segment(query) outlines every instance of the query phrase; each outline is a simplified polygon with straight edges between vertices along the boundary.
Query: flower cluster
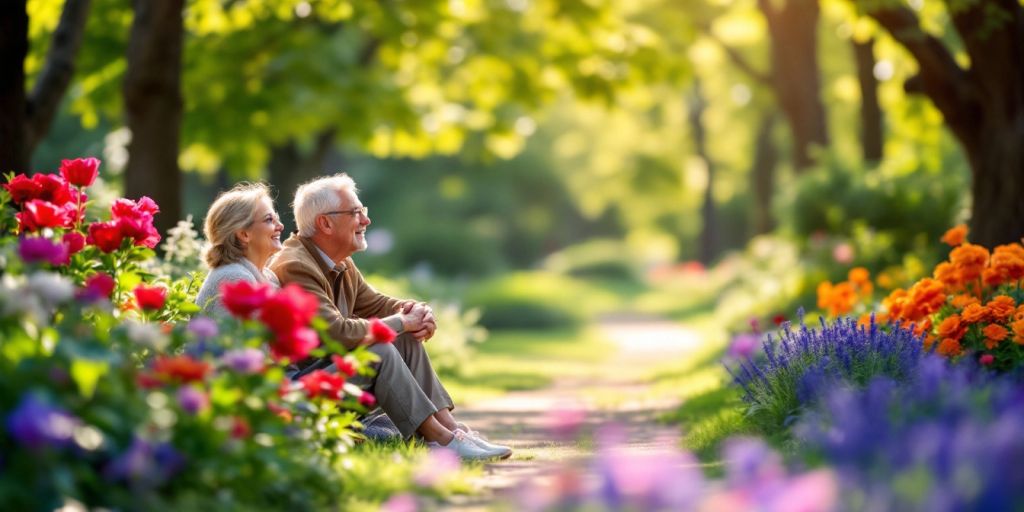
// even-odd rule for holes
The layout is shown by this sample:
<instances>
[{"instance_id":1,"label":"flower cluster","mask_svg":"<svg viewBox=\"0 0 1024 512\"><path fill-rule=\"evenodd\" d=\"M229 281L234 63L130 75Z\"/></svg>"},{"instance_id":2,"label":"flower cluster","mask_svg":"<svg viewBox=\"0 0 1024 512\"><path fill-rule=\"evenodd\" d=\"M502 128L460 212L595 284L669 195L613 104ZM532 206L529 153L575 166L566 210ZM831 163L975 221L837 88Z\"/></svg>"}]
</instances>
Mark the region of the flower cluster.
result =
<instances>
[{"instance_id":1,"label":"flower cluster","mask_svg":"<svg viewBox=\"0 0 1024 512\"><path fill-rule=\"evenodd\" d=\"M819 309L826 310L832 316L838 316L850 313L859 298L870 297L873 292L873 287L868 270L862 267L855 267L848 272L848 280L834 285L827 281L820 283L817 289L818 305Z\"/></svg>"},{"instance_id":2,"label":"flower cluster","mask_svg":"<svg viewBox=\"0 0 1024 512\"><path fill-rule=\"evenodd\" d=\"M1024 360L1024 294L1021 290L1021 281L1024 277L1024 247L1019 243L1001 245L991 250L967 242L967 227L961 225L948 230L941 240L953 246L948 259L935 266L932 276L921 279L906 289L897 288L881 301L880 311L875 314L879 322L898 321L906 325L913 324L916 333L924 336L923 342L926 347L934 347L938 353L951 358L970 356L985 364L1004 369L1016 367ZM833 315L848 313L859 296L835 308L819 299L819 305ZM861 323L867 322L870 312L861 316Z\"/></svg>"},{"instance_id":3,"label":"flower cluster","mask_svg":"<svg viewBox=\"0 0 1024 512\"><path fill-rule=\"evenodd\" d=\"M841 318L828 325L822 318L820 327L813 329L803 324L801 311L801 327L795 331L787 324L776 340L769 334L763 343L764 361L747 359L727 369L744 392L743 400L748 404L750 420L767 431L773 431L792 422L805 407L814 404L820 397L820 389L830 382L837 381L861 386L875 376L883 375L902 380L916 364L923 352L920 337L898 325L888 330L881 329L873 321L866 326L857 324L853 319Z\"/></svg>"},{"instance_id":4,"label":"flower cluster","mask_svg":"<svg viewBox=\"0 0 1024 512\"><path fill-rule=\"evenodd\" d=\"M153 225L153 216L159 212L159 208L154 201L144 196L138 202L122 198L117 200L111 207L112 220L103 222L94 222L88 226L88 242L97 246L103 253L110 253L120 248L123 241L127 239L132 241L133 245L146 247L151 249L156 247L161 238L159 234Z\"/></svg>"},{"instance_id":5,"label":"flower cluster","mask_svg":"<svg viewBox=\"0 0 1024 512\"><path fill-rule=\"evenodd\" d=\"M970 365L951 365L944 359L935 356L922 359L908 381L897 383L887 378L875 378L862 391L840 386L827 390L821 409L808 414L794 430L803 450L826 460L836 471L846 494L884 510L1016 510L1024 506L1024 474L1018 470L1020 453L1024 453L1024 439L1018 434L1024 427L1024 396L1019 383L1005 377L994 377Z\"/></svg>"},{"instance_id":6,"label":"flower cluster","mask_svg":"<svg viewBox=\"0 0 1024 512\"><path fill-rule=\"evenodd\" d=\"M15 215L21 233L37 232L46 228L70 229L80 224L84 215L84 208L87 198L83 190L94 182L98 172L99 160L92 158L63 161L60 170L60 175L52 174L37 174L30 178L23 174L12 176L4 186L14 204L20 207L20 211Z\"/></svg>"}]
</instances>

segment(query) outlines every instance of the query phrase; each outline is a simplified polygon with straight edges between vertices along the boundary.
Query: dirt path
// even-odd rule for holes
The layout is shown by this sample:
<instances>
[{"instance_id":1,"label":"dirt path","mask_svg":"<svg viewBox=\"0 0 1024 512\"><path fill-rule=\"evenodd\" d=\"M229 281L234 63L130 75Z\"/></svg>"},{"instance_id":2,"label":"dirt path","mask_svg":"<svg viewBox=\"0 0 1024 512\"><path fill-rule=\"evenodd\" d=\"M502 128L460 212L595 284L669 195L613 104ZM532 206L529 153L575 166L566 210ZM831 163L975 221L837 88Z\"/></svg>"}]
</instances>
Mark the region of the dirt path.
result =
<instances>
[{"instance_id":1,"label":"dirt path","mask_svg":"<svg viewBox=\"0 0 1024 512\"><path fill-rule=\"evenodd\" d=\"M700 341L695 332L677 324L656 319L632 317L617 317L600 320L599 331L616 347L603 363L590 365L586 373L594 378L559 379L546 389L510 393L494 399L473 403L459 409L458 416L496 441L512 446L516 451L512 459L485 465L485 474L479 483L484 491L477 496L455 499L444 506L445 510L488 510L528 482L537 482L549 477L560 464L585 461L592 453L592 446L572 440L556 440L551 433L552 425L563 424L574 416L582 418L581 430L593 432L605 425L617 424L624 429L629 449L634 450L654 449L678 442L678 428L660 425L657 420L658 415L679 406L678 399L650 392L651 384L644 380L656 366L684 357L698 348Z\"/></svg>"}]
</instances>

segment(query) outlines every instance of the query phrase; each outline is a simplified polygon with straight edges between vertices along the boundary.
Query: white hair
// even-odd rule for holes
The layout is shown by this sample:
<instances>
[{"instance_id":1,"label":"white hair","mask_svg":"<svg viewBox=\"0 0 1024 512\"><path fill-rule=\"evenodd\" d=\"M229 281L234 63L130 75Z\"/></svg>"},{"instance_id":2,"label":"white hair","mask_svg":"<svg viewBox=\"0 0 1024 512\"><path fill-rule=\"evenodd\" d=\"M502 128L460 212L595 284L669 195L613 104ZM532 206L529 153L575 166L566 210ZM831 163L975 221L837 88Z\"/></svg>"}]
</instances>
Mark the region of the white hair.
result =
<instances>
[{"instance_id":1,"label":"white hair","mask_svg":"<svg viewBox=\"0 0 1024 512\"><path fill-rule=\"evenodd\" d=\"M302 185L297 189L293 203L294 215L300 236L311 237L317 232L315 223L317 216L342 207L339 192L350 190L353 194L358 191L352 178L343 172L334 175L315 179Z\"/></svg>"}]
</instances>

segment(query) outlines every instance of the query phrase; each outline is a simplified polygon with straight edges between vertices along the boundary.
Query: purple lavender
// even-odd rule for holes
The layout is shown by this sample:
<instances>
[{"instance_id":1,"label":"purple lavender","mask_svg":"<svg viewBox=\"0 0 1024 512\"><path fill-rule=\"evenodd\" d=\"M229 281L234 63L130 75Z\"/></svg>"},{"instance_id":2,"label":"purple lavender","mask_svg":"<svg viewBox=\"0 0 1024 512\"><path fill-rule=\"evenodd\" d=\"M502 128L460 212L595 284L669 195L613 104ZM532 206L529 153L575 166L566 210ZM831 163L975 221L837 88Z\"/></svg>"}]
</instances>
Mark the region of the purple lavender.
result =
<instances>
[{"instance_id":1,"label":"purple lavender","mask_svg":"<svg viewBox=\"0 0 1024 512\"><path fill-rule=\"evenodd\" d=\"M911 330L896 324L885 330L880 329L873 318L869 326L859 326L854 319L841 318L829 325L822 319L819 327L813 330L803 323L803 310L798 313L801 325L795 330L786 322L777 341L770 334L763 343L764 357L761 361L749 359L727 369L744 392L743 399L748 405L752 420L766 431L774 431L795 421L802 410L820 398L820 389L826 388L829 381L846 382L855 386L864 386L873 376L881 375L888 376L898 381L905 379L924 353L922 338L914 335Z\"/></svg>"},{"instance_id":2,"label":"purple lavender","mask_svg":"<svg viewBox=\"0 0 1024 512\"><path fill-rule=\"evenodd\" d=\"M809 412L794 430L795 438L812 457L823 458L840 473L843 489L887 510L1019 510L1024 508L1024 471L1019 470L1024 453L1024 388L1017 379L994 375L968 365L955 366L941 358L931 356L923 359L913 371L910 379L900 384L887 377L874 378L862 391L840 385L826 391L819 410Z\"/></svg>"},{"instance_id":3,"label":"purple lavender","mask_svg":"<svg viewBox=\"0 0 1024 512\"><path fill-rule=\"evenodd\" d=\"M156 443L136 437L128 448L112 460L106 468L104 475L112 481L127 482L134 488L153 488L161 486L184 467L185 460L169 443L161 442Z\"/></svg>"},{"instance_id":4,"label":"purple lavender","mask_svg":"<svg viewBox=\"0 0 1024 512\"><path fill-rule=\"evenodd\" d=\"M24 237L19 241L18 252L21 259L28 263L46 262L56 266L65 264L68 260L68 249L66 245L62 243L52 241L44 237Z\"/></svg>"},{"instance_id":5,"label":"purple lavender","mask_svg":"<svg viewBox=\"0 0 1024 512\"><path fill-rule=\"evenodd\" d=\"M20 444L32 450L38 450L48 447L63 447L70 443L75 428L81 424L80 420L63 409L51 405L35 394L27 394L19 404L7 417L7 429L10 435Z\"/></svg>"}]
</instances>

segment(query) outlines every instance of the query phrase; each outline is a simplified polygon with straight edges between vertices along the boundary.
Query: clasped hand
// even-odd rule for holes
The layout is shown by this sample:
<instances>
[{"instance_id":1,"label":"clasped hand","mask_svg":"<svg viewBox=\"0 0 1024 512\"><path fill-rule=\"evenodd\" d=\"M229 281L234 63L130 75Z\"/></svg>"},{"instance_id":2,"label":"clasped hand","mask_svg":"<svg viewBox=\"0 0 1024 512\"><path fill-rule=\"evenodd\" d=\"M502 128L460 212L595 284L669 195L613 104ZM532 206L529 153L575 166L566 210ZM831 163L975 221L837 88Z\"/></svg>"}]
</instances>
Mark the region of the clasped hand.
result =
<instances>
[{"instance_id":1,"label":"clasped hand","mask_svg":"<svg viewBox=\"0 0 1024 512\"><path fill-rule=\"evenodd\" d=\"M423 341L429 340L433 335L436 329L436 320L429 305L428 304L411 300L407 300L399 305L397 312L402 315L403 326L404 330L418 340Z\"/></svg>"}]
</instances>

